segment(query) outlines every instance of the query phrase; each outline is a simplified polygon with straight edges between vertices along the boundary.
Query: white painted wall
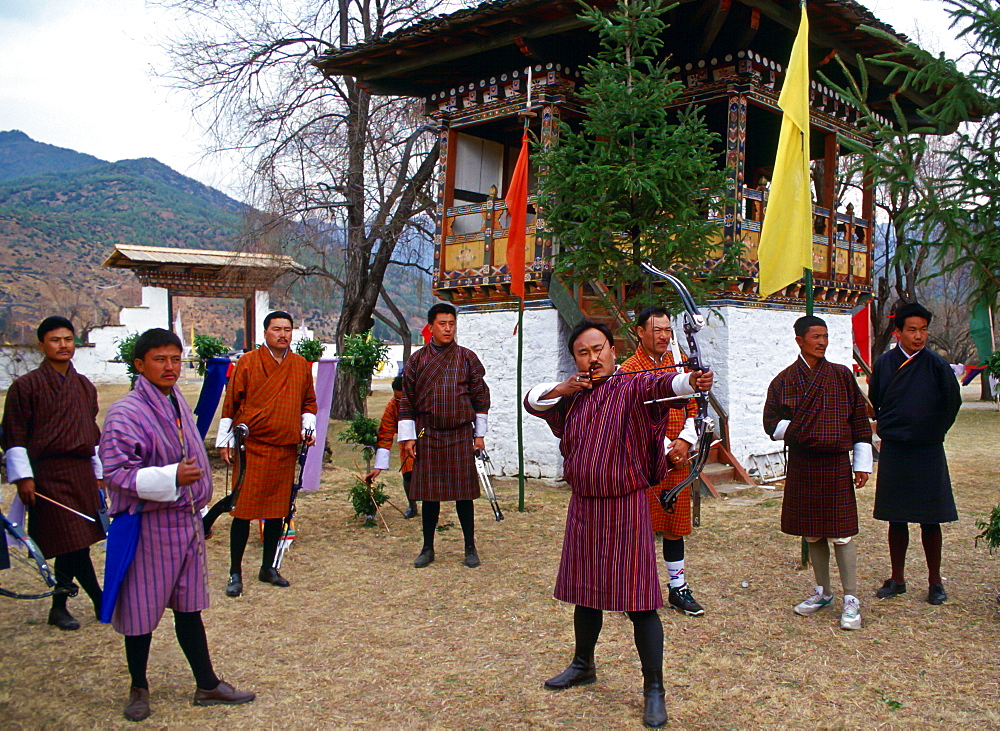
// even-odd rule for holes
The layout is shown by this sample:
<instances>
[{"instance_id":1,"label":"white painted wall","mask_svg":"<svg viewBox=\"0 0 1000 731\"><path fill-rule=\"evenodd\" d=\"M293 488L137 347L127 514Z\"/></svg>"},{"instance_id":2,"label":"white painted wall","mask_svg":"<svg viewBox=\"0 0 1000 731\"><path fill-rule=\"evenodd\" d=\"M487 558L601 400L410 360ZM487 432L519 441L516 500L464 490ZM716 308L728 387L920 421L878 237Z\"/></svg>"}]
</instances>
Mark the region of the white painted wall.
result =
<instances>
[{"instance_id":1,"label":"white painted wall","mask_svg":"<svg viewBox=\"0 0 1000 731\"><path fill-rule=\"evenodd\" d=\"M703 307L709 325L698 335L703 352L716 374L715 394L728 413L731 445L735 458L746 467L751 456L782 451L782 442L772 442L762 429L762 412L769 382L798 356L792 325L803 312L720 304L712 314ZM517 474L516 421L523 394L537 383L564 379L576 370L564 344L569 330L554 309L525 311L523 382L522 395L515 394L517 342L513 330L518 315L512 311L471 312L459 314L459 343L475 351L485 366L492 397L490 431L486 441L494 465L504 476ZM530 477L560 477L561 461L557 441L542 420L524 414L525 473ZM817 312L827 323L830 334L829 361L852 365L852 334L850 314Z\"/></svg>"},{"instance_id":2,"label":"white painted wall","mask_svg":"<svg viewBox=\"0 0 1000 731\"><path fill-rule=\"evenodd\" d=\"M254 342L255 346L264 342L264 333L263 318L271 312L269 294L267 291L255 291L255 317L256 321L255 325Z\"/></svg>"},{"instance_id":3,"label":"white painted wall","mask_svg":"<svg viewBox=\"0 0 1000 731\"><path fill-rule=\"evenodd\" d=\"M522 373L522 393L516 393L517 361L517 336L513 333L517 320L517 311L462 312L458 318L458 343L476 352L486 369L486 379L491 391L490 429L486 439L487 450L498 474L517 475L517 418L522 414L525 473L528 477L561 477L561 460L557 440L543 421L524 412L521 405L524 394L537 383L564 379L576 370L564 345L568 330L555 309L524 311L524 353Z\"/></svg>"},{"instance_id":4,"label":"white painted wall","mask_svg":"<svg viewBox=\"0 0 1000 731\"><path fill-rule=\"evenodd\" d=\"M709 324L698 336L706 360L716 374L715 395L729 414L730 444L734 457L743 465L747 467L750 456L781 451L784 443L772 441L763 431L762 412L769 384L778 373L795 361L799 352L794 340L793 324L804 312L724 305L709 313L707 308L702 308ZM850 314L816 312L827 322L830 340L827 356L828 360L851 367L853 339Z\"/></svg>"},{"instance_id":5,"label":"white painted wall","mask_svg":"<svg viewBox=\"0 0 1000 731\"><path fill-rule=\"evenodd\" d=\"M7 390L14 379L25 374L39 365L42 359L41 352L37 347L30 345L14 345L0 347L0 390Z\"/></svg>"}]
</instances>

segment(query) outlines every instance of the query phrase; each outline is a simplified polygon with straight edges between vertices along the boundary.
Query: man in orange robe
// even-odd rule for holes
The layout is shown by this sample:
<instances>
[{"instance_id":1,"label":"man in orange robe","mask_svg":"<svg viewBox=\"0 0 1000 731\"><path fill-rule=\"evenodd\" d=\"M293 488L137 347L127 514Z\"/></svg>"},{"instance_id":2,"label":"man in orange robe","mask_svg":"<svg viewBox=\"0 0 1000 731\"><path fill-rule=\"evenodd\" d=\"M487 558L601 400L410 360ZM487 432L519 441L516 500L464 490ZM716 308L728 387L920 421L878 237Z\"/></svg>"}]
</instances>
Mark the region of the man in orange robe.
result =
<instances>
[{"instance_id":1,"label":"man in orange robe","mask_svg":"<svg viewBox=\"0 0 1000 731\"><path fill-rule=\"evenodd\" d=\"M246 475L232 511L233 517L230 536L230 576L225 595L235 597L243 593L242 560L249 534L251 520L264 519L264 547L258 580L285 588L290 584L273 565L283 520L289 511L299 444L309 434L307 445L314 444L317 408L310 363L290 349L293 326L292 315L276 310L264 318L264 345L240 358L227 386L217 442L222 458L231 465L230 443L233 424L248 425L249 435L246 439Z\"/></svg>"},{"instance_id":2,"label":"man in orange robe","mask_svg":"<svg viewBox=\"0 0 1000 731\"><path fill-rule=\"evenodd\" d=\"M388 470L390 465L392 440L397 435L400 403L403 396L402 376L396 376L393 380L391 386L393 394L385 409L379 426L374 463L374 468L366 477L366 481L369 485L384 470ZM401 471L403 478L403 486L408 502L408 508L404 515L407 520L418 515L417 502L410 497L410 487L414 462L412 455L401 455Z\"/></svg>"},{"instance_id":3,"label":"man in orange robe","mask_svg":"<svg viewBox=\"0 0 1000 731\"><path fill-rule=\"evenodd\" d=\"M687 464L691 447L697 440L693 419L698 409L690 400L684 409L670 409L666 438L671 469L663 482L647 490L653 531L663 532L663 554L669 573L669 605L690 616L703 616L705 610L694 598L684 575L685 549L683 536L692 532L690 487L686 487L679 493L672 514L664 511L658 498L663 489L669 489L683 480L688 475ZM663 307L647 307L639 313L637 320L637 333L640 344L635 354L621 364L621 371L630 372L674 366L675 362L669 347L673 334L670 317Z\"/></svg>"}]
</instances>

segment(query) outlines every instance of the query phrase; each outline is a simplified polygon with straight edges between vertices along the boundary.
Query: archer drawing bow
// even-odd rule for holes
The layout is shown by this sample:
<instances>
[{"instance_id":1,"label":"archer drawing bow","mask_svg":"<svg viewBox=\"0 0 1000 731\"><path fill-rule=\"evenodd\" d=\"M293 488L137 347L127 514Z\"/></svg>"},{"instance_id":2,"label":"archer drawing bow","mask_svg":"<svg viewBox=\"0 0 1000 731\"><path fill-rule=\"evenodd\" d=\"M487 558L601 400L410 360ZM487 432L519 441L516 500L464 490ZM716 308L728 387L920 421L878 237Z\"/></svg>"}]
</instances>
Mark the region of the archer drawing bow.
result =
<instances>
[{"instance_id":1,"label":"archer drawing bow","mask_svg":"<svg viewBox=\"0 0 1000 731\"><path fill-rule=\"evenodd\" d=\"M233 448L235 459L236 480L231 492L217 502L203 517L204 532L207 538L210 534L214 523L223 512L231 512L235 509L240 489L245 478L246 470L246 440L249 435L249 427L244 423L240 423L234 427L232 434Z\"/></svg>"},{"instance_id":2,"label":"archer drawing bow","mask_svg":"<svg viewBox=\"0 0 1000 731\"><path fill-rule=\"evenodd\" d=\"M300 444L298 458L299 468L296 479L292 487L288 512L282 523L279 540L272 567L276 570L280 569L283 558L291 543L291 539L289 535L296 510L295 503L297 495L302 485L302 478L309 447L308 442L314 433L312 429L307 429Z\"/></svg>"},{"instance_id":3,"label":"archer drawing bow","mask_svg":"<svg viewBox=\"0 0 1000 731\"><path fill-rule=\"evenodd\" d=\"M504 516L501 510L494 490L491 481L490 476L493 471L492 463L486 451L477 449L474 460L480 484L489 501L497 522L502 521Z\"/></svg>"},{"instance_id":4,"label":"archer drawing bow","mask_svg":"<svg viewBox=\"0 0 1000 731\"><path fill-rule=\"evenodd\" d=\"M708 371L711 367L704 361L696 334L707 324L686 285L676 276L655 267L647 260L640 266L650 274L667 282L676 290L683 306L683 329L688 349L688 359L677 365L696 371ZM714 421L709 414L709 392L697 392L692 396L697 402L697 413L694 419L698 439L696 453L689 463L689 475L672 488L662 490L659 499L665 511L671 512L681 490L697 480L707 461L711 446L714 440Z\"/></svg>"}]
</instances>

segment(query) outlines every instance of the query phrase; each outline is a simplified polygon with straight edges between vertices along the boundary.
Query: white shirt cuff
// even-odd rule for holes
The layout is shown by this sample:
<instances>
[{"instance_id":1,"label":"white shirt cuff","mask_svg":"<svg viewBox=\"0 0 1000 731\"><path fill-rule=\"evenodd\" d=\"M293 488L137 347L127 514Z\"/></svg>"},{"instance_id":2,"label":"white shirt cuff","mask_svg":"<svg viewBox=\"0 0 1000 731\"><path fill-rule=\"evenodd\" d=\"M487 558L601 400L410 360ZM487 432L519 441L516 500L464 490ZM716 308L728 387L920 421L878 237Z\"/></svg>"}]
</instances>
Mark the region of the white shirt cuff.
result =
<instances>
[{"instance_id":1,"label":"white shirt cuff","mask_svg":"<svg viewBox=\"0 0 1000 731\"><path fill-rule=\"evenodd\" d=\"M216 448L229 447L232 440L232 432L233 420L230 418L221 418L219 423L216 442Z\"/></svg>"},{"instance_id":2,"label":"white shirt cuff","mask_svg":"<svg viewBox=\"0 0 1000 731\"><path fill-rule=\"evenodd\" d=\"M417 436L416 433L415 420L400 420L397 425L397 439L399 442L416 440Z\"/></svg>"},{"instance_id":3,"label":"white shirt cuff","mask_svg":"<svg viewBox=\"0 0 1000 731\"><path fill-rule=\"evenodd\" d=\"M91 458L92 466L95 478L98 480L103 480L103 465L99 458L97 446L95 448L95 454Z\"/></svg>"},{"instance_id":4,"label":"white shirt cuff","mask_svg":"<svg viewBox=\"0 0 1000 731\"><path fill-rule=\"evenodd\" d=\"M697 433L693 417L688 417L685 422L683 427L677 438L685 441L693 446L697 441Z\"/></svg>"},{"instance_id":5,"label":"white shirt cuff","mask_svg":"<svg viewBox=\"0 0 1000 731\"><path fill-rule=\"evenodd\" d=\"M695 393L695 389L691 386L689 373L681 373L676 375L671 381L671 388L676 396L690 396Z\"/></svg>"},{"instance_id":6,"label":"white shirt cuff","mask_svg":"<svg viewBox=\"0 0 1000 731\"><path fill-rule=\"evenodd\" d=\"M141 499L157 502L171 502L178 499L179 492L176 482L176 475L179 463L162 467L148 467L139 469L136 475L136 491Z\"/></svg>"},{"instance_id":7,"label":"white shirt cuff","mask_svg":"<svg viewBox=\"0 0 1000 731\"><path fill-rule=\"evenodd\" d=\"M773 441L783 440L787 429L790 424L790 420L780 420L778 423L773 435L771 437Z\"/></svg>"},{"instance_id":8,"label":"white shirt cuff","mask_svg":"<svg viewBox=\"0 0 1000 731\"><path fill-rule=\"evenodd\" d=\"M488 432L488 413L477 413L475 418L474 437L484 437Z\"/></svg>"},{"instance_id":9,"label":"white shirt cuff","mask_svg":"<svg viewBox=\"0 0 1000 731\"><path fill-rule=\"evenodd\" d=\"M528 392L527 399L529 406L538 411L544 411L558 404L562 397L547 399L541 398L546 394L558 386L561 382L547 382L535 386Z\"/></svg>"},{"instance_id":10,"label":"white shirt cuff","mask_svg":"<svg viewBox=\"0 0 1000 731\"><path fill-rule=\"evenodd\" d=\"M25 447L12 447L6 451L6 468L9 483L13 483L19 480L33 478L33 472L28 455L27 451Z\"/></svg>"},{"instance_id":11,"label":"white shirt cuff","mask_svg":"<svg viewBox=\"0 0 1000 731\"><path fill-rule=\"evenodd\" d=\"M852 471L871 473L873 465L873 456L872 445L867 442L861 442L853 444L853 464Z\"/></svg>"},{"instance_id":12,"label":"white shirt cuff","mask_svg":"<svg viewBox=\"0 0 1000 731\"><path fill-rule=\"evenodd\" d=\"M374 469L384 470L388 470L390 466L390 450L386 448L377 448L373 465Z\"/></svg>"},{"instance_id":13,"label":"white shirt cuff","mask_svg":"<svg viewBox=\"0 0 1000 731\"><path fill-rule=\"evenodd\" d=\"M302 431L304 432L308 430L315 434L317 420L315 414L309 413L303 413L301 416L301 421Z\"/></svg>"}]
</instances>

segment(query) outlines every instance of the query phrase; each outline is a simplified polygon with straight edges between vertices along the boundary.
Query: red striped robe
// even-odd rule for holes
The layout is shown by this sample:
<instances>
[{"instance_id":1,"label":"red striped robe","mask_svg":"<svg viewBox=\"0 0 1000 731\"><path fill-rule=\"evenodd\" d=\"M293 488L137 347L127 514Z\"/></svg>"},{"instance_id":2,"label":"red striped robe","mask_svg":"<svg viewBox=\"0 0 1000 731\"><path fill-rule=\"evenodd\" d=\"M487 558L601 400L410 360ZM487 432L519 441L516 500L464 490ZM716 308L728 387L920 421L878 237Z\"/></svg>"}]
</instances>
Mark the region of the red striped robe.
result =
<instances>
[{"instance_id":1,"label":"red striped robe","mask_svg":"<svg viewBox=\"0 0 1000 731\"><path fill-rule=\"evenodd\" d=\"M554 593L555 598L577 605L609 611L643 611L663 607L646 488L661 481L668 468L663 442L667 421L661 410L643 404L645 400L675 395L670 385L676 373L662 372L616 376L591 390L565 397L548 410L535 410L524 400L526 411L545 420L560 441L560 447L564 460L564 476L572 488L561 560Z\"/></svg>"}]
</instances>

